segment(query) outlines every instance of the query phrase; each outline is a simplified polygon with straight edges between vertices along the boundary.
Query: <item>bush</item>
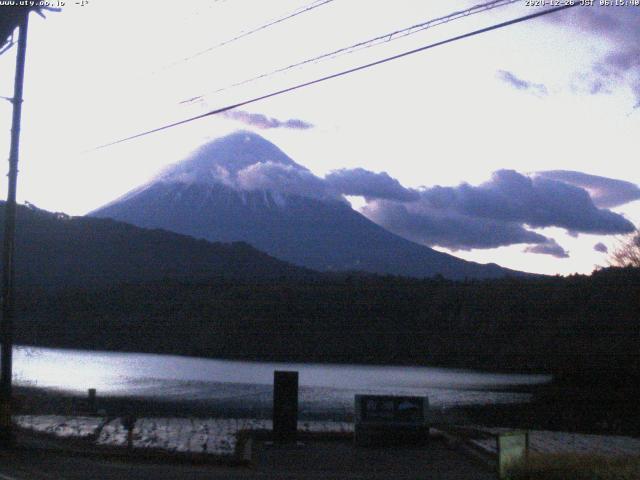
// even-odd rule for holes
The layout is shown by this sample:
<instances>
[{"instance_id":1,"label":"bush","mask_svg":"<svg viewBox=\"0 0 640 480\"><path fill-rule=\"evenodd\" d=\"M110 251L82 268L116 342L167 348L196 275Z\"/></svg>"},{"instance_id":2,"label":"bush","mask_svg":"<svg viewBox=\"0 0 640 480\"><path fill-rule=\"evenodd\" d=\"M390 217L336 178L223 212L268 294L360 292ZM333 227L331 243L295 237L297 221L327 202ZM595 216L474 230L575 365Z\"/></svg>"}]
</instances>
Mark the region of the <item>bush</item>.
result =
<instances>
[{"instance_id":1,"label":"bush","mask_svg":"<svg viewBox=\"0 0 640 480\"><path fill-rule=\"evenodd\" d=\"M513 480L640 480L640 456L628 457L607 457L592 455L558 454L556 455L531 455L526 463L514 466L510 471L508 478Z\"/></svg>"}]
</instances>

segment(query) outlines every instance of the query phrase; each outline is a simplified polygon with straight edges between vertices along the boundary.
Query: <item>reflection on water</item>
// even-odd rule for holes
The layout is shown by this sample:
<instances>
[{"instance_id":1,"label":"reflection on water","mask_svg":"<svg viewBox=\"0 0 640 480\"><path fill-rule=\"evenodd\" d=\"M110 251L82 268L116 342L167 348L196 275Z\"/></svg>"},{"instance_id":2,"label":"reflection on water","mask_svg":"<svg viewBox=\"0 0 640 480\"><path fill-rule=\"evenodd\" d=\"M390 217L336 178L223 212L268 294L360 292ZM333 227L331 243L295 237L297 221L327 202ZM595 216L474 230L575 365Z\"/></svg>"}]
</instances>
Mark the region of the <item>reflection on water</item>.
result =
<instances>
[{"instance_id":1,"label":"reflection on water","mask_svg":"<svg viewBox=\"0 0 640 480\"><path fill-rule=\"evenodd\" d=\"M495 391L490 389L509 385L542 383L551 379L544 375L517 375L493 374L443 368L253 362L207 359L164 355L84 351L28 347L14 349L14 369L17 384L28 384L73 392L85 392L89 388L96 388L101 394L138 396L186 400L211 400L268 402L270 398L274 370L299 370L301 403L311 408L341 407L352 404L354 393L428 395L431 403L440 405L509 402L527 399L526 395Z\"/></svg>"}]
</instances>

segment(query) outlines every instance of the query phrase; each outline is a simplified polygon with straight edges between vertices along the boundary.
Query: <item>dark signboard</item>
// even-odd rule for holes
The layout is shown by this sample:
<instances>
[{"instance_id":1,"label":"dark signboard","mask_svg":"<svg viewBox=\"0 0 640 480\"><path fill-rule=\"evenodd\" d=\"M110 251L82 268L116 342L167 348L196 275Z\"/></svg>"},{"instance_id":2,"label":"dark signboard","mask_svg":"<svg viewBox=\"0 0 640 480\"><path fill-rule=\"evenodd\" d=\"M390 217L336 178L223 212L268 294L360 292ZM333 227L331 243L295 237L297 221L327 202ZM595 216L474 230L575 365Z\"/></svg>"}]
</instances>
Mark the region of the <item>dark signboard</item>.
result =
<instances>
[{"instance_id":1,"label":"dark signboard","mask_svg":"<svg viewBox=\"0 0 640 480\"><path fill-rule=\"evenodd\" d=\"M426 397L381 396L375 395L356 395L356 411L358 415L358 420L364 422L398 422L423 423L425 420L425 409L428 405Z\"/></svg>"},{"instance_id":2,"label":"dark signboard","mask_svg":"<svg viewBox=\"0 0 640 480\"><path fill-rule=\"evenodd\" d=\"M427 441L429 434L429 427L426 422L428 406L428 397L371 395L356 395L355 400L356 419L355 426L355 444L364 446L375 445L423 444Z\"/></svg>"},{"instance_id":3,"label":"dark signboard","mask_svg":"<svg viewBox=\"0 0 640 480\"><path fill-rule=\"evenodd\" d=\"M297 433L298 403L298 371L274 371L274 378L273 407L273 433L275 438L279 440L294 440Z\"/></svg>"}]
</instances>

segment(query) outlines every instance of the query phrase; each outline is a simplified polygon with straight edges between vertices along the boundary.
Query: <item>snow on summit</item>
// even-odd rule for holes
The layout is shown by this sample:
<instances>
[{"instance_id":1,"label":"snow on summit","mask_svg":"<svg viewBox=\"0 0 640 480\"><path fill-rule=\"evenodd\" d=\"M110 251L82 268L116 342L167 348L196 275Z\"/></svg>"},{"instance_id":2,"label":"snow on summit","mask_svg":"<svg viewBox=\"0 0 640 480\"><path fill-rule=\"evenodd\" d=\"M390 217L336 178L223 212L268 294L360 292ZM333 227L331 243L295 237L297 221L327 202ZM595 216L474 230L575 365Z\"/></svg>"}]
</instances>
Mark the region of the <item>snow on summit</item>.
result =
<instances>
[{"instance_id":1,"label":"snow on summit","mask_svg":"<svg viewBox=\"0 0 640 480\"><path fill-rule=\"evenodd\" d=\"M305 167L297 163L276 146L257 134L246 131L240 131L212 141L198 148L183 160L168 167L150 182L177 183L189 185L197 184L204 185L224 185L238 191L269 191L279 194L293 194L312 198L339 199L340 195L330 191L326 184Z\"/></svg>"}]
</instances>

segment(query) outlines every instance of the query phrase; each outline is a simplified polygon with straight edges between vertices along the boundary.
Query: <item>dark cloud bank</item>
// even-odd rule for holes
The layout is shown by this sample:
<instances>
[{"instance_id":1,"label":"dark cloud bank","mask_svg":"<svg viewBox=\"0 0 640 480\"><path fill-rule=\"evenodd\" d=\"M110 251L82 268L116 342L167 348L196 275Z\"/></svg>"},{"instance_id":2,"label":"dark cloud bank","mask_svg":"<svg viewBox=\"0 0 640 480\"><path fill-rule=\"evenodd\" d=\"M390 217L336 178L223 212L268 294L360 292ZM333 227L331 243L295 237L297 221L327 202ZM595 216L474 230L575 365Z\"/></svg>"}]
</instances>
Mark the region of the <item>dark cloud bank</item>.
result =
<instances>
[{"instance_id":1,"label":"dark cloud bank","mask_svg":"<svg viewBox=\"0 0 640 480\"><path fill-rule=\"evenodd\" d=\"M366 216L394 232L418 242L430 245L437 245L453 249L491 248L516 244L530 244L526 252L547 254L562 258L568 257L568 253L553 240L531 230L529 228L559 227L575 233L608 234L628 233L634 230L634 225L622 216L606 209L598 208L585 188L551 178L547 178L542 174L530 177L511 170L502 170L495 173L490 181L478 186L464 184L454 187L436 187L420 189L418 201L401 203L382 199L371 200L363 210ZM602 185L614 185L619 181L596 177ZM575 174L577 178L592 177L578 172L564 172ZM616 205L620 204L621 199L616 199Z\"/></svg>"},{"instance_id":2,"label":"dark cloud bank","mask_svg":"<svg viewBox=\"0 0 640 480\"><path fill-rule=\"evenodd\" d=\"M634 230L634 225L622 216L603 207L618 206L640 198L640 189L632 183L570 171L539 172L529 177L512 170L501 170L494 173L491 180L478 186L464 184L454 187L437 186L429 188L407 189L386 173L375 173L360 169L342 170L331 172L324 180L327 190L336 194L361 195L368 201L361 213L391 231L416 242L432 246L436 245L456 250L461 249L492 248L517 244L526 244L525 252L550 255L559 258L566 258L570 255L554 240L532 230L536 228L560 227L575 235L582 233L607 235L627 233Z\"/></svg>"}]
</instances>

